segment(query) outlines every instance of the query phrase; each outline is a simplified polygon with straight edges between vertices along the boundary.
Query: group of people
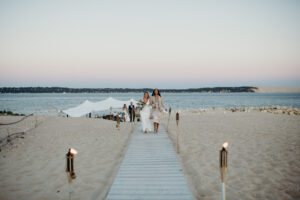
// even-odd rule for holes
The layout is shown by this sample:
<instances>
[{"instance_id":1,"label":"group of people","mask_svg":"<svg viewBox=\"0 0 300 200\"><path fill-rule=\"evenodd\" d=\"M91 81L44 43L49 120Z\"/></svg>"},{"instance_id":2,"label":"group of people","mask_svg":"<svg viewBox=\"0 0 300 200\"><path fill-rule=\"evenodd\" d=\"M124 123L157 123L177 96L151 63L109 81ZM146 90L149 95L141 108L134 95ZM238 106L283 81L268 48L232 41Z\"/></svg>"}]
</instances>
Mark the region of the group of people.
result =
<instances>
[{"instance_id":1,"label":"group of people","mask_svg":"<svg viewBox=\"0 0 300 200\"><path fill-rule=\"evenodd\" d=\"M135 120L135 108L133 104L133 102L131 102L131 103L128 108L128 110L126 105L125 103L122 109L121 118L122 118L124 122L134 122Z\"/></svg>"},{"instance_id":2,"label":"group of people","mask_svg":"<svg viewBox=\"0 0 300 200\"><path fill-rule=\"evenodd\" d=\"M163 112L167 112L163 99L158 89L157 88L153 90L151 98L148 92L144 92L144 96L143 97L140 101L143 105L141 110L140 113L140 117L142 124L142 130L144 133L148 133L152 131L152 129L154 133L158 133L160 118L162 116ZM126 104L124 104L122 111L121 118L122 116L123 121L129 122L134 122L135 118L135 108L132 102L131 103L128 108L128 110ZM152 128L151 120L153 120L153 129Z\"/></svg>"},{"instance_id":3,"label":"group of people","mask_svg":"<svg viewBox=\"0 0 300 200\"><path fill-rule=\"evenodd\" d=\"M144 105L141 111L140 110L140 115L142 124L142 128L144 133L148 133L154 130L154 133L157 133L159 128L160 118L163 113L163 112L167 112L163 99L158 89L156 87L152 93L152 97L150 97L148 92L144 92L144 97L140 100L143 104ZM153 119L153 128L152 130L151 119Z\"/></svg>"}]
</instances>

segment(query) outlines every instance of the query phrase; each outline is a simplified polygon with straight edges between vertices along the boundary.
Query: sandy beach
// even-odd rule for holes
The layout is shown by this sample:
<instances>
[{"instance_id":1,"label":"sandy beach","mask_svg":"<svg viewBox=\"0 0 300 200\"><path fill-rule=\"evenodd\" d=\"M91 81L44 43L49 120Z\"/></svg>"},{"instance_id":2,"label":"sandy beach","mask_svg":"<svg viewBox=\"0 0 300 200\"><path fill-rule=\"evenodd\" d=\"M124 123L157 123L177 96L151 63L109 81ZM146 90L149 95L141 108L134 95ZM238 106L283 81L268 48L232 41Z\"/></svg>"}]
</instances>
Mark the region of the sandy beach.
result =
<instances>
[{"instance_id":1,"label":"sandy beach","mask_svg":"<svg viewBox=\"0 0 300 200\"><path fill-rule=\"evenodd\" d=\"M180 151L178 158L182 166L186 179L195 199L208 200L220 199L221 193L219 162L219 150L224 142L229 142L229 160L227 184L227 198L232 200L249 199L291 200L300 198L300 159L300 117L280 114L257 112L231 112L220 109L205 112L199 111L184 111L180 113L179 135ZM75 170L77 177L73 182L73 187L72 199L104 199L114 179L131 138L132 124L128 123L121 123L121 135L122 157L118 152L116 122L99 119L53 117L38 118L38 126L34 129L35 117L30 118L10 128L11 133L27 128L24 138L14 139L12 145L6 145L0 153L0 200L25 199L68 199L68 184L65 169L65 155L70 146L79 151L75 158ZM173 112L169 126L169 135L175 146L175 136L177 129L175 122L175 116ZM1 122L15 121L21 117L0 116ZM0 127L1 138L7 134L5 126ZM161 124L166 126L167 120L166 114Z\"/></svg>"},{"instance_id":2,"label":"sandy beach","mask_svg":"<svg viewBox=\"0 0 300 200\"><path fill-rule=\"evenodd\" d=\"M74 148L79 152L75 157L75 172L77 176L72 185L73 190L72 199L104 199L108 191L121 162L124 152L131 137L132 124L128 123L121 123L121 142L122 156L119 156L118 148L117 131L115 127L116 123L112 121L97 119L75 118L64 118L58 117L39 119L39 125L34 129L34 116L16 125L11 126L10 131L11 133L22 130L27 129L24 139L20 138L13 140L13 145L8 145L1 150L0 155L0 199L4 200L25 199L23 200L69 199L69 188L67 178L65 171L65 155L70 147ZM0 116L1 122L6 122L15 121L21 117ZM0 126L1 138L7 134L6 126Z\"/></svg>"},{"instance_id":3,"label":"sandy beach","mask_svg":"<svg viewBox=\"0 0 300 200\"><path fill-rule=\"evenodd\" d=\"M248 113L242 112L233 113L226 111L219 110L214 112L202 113L196 111L192 112L184 112L180 113L180 122L178 131L175 122L175 113L171 117L169 128L169 135L175 145L177 131L179 132L180 155L178 157L183 167L188 183L193 194L196 199L207 200L220 199L221 195L221 189L219 163L219 151L224 142L229 142L228 152L229 156L228 161L227 198L233 200L259 199L282 200L300 199L300 122L300 116L277 115L270 113L252 112ZM163 123L167 124L167 117Z\"/></svg>"}]
</instances>

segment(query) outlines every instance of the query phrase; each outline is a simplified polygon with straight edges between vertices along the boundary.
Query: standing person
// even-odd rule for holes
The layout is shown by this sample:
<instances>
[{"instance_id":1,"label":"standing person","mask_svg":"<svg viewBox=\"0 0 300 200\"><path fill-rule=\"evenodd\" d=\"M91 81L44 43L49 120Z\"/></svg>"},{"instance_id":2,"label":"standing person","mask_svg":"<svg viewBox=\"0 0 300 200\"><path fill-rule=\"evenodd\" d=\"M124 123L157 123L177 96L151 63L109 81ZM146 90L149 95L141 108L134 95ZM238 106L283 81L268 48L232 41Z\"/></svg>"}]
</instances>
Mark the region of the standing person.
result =
<instances>
[{"instance_id":1,"label":"standing person","mask_svg":"<svg viewBox=\"0 0 300 200\"><path fill-rule=\"evenodd\" d=\"M150 101L150 97L148 92L144 92L144 98L139 101L142 102L143 106L142 111L141 109L140 113L142 124L142 128L144 133L147 133L151 131L150 112L151 113Z\"/></svg>"},{"instance_id":2,"label":"standing person","mask_svg":"<svg viewBox=\"0 0 300 200\"><path fill-rule=\"evenodd\" d=\"M166 106L165 108L164 102L158 89L157 88L153 90L151 102L152 106L152 112L154 124L154 132L157 133L158 131L159 125L159 121L162 114L162 112L167 111Z\"/></svg>"},{"instance_id":3,"label":"standing person","mask_svg":"<svg viewBox=\"0 0 300 200\"><path fill-rule=\"evenodd\" d=\"M130 117L130 122L134 122L135 120L135 105L134 107L133 102L131 102L128 108L129 113Z\"/></svg>"},{"instance_id":4,"label":"standing person","mask_svg":"<svg viewBox=\"0 0 300 200\"><path fill-rule=\"evenodd\" d=\"M129 120L128 112L127 107L125 103L122 109L122 117L124 122L130 121Z\"/></svg>"}]
</instances>

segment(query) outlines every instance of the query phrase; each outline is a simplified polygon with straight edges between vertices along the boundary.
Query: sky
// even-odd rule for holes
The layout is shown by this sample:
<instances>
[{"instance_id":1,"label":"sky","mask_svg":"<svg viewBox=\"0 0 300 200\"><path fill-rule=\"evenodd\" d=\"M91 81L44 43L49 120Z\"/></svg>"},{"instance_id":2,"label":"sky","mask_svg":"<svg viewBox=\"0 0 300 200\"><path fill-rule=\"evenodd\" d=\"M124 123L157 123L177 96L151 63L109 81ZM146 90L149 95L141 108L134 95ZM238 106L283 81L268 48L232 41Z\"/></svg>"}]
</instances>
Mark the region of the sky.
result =
<instances>
[{"instance_id":1,"label":"sky","mask_svg":"<svg viewBox=\"0 0 300 200\"><path fill-rule=\"evenodd\" d=\"M195 88L202 87L260 85L269 86L300 86L300 1L296 0L206 0L181 0L138 1L93 0L48 0L25 0L0 0L0 87L41 86L81 87L100 88L107 87L155 88Z\"/></svg>"}]
</instances>

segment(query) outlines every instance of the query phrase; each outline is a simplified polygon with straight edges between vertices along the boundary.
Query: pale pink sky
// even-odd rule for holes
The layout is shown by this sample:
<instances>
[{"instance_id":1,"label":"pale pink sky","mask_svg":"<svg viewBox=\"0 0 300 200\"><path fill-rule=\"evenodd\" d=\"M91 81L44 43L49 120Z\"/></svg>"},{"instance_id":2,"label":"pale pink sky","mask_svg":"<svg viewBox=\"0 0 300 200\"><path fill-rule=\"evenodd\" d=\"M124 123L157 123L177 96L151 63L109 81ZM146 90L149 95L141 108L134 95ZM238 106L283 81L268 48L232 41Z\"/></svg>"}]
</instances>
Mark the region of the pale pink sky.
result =
<instances>
[{"instance_id":1,"label":"pale pink sky","mask_svg":"<svg viewBox=\"0 0 300 200\"><path fill-rule=\"evenodd\" d=\"M246 1L108 1L2 1L0 3L0 86L52 86L85 87L164 87L180 88L225 85L300 85L300 2L291 0L283 1L252 0Z\"/></svg>"}]
</instances>

